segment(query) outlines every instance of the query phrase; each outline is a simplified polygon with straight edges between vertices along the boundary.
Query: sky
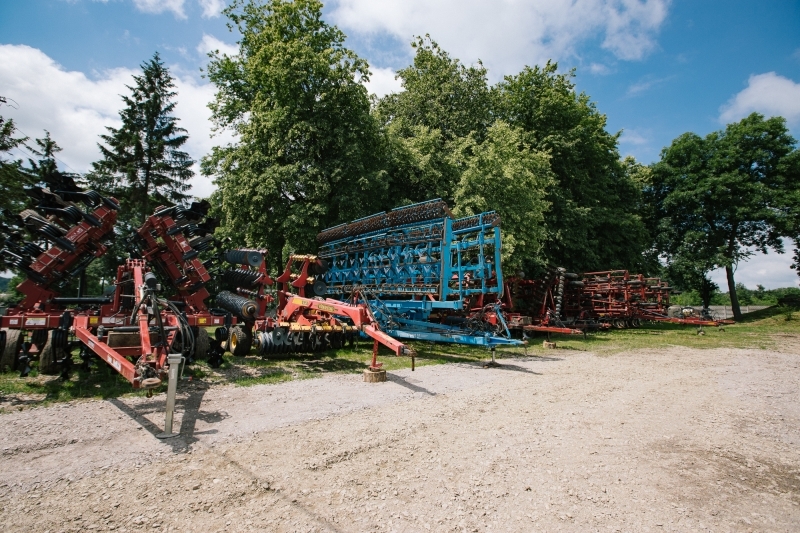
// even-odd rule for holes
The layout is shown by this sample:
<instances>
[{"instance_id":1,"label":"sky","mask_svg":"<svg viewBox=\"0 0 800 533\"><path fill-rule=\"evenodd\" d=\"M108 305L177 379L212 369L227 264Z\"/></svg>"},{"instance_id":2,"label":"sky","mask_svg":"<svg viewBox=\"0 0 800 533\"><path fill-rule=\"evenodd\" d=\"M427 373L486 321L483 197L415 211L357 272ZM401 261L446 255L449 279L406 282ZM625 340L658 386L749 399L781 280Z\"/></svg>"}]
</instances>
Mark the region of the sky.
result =
<instances>
[{"instance_id":1,"label":"sky","mask_svg":"<svg viewBox=\"0 0 800 533\"><path fill-rule=\"evenodd\" d=\"M782 0L571 0L340 0L325 2L324 18L348 35L346 44L370 63L372 75L367 89L379 95L401 89L394 72L412 62L412 37L428 34L453 56L470 65L482 60L492 84L526 67L557 60L561 72L575 68L577 89L587 93L606 117L608 131L621 132L620 152L644 163L657 162L660 151L676 137L689 130L703 136L755 111L771 116L784 116L794 138L800 138L800 2ZM0 2L0 95L8 99L7 105L0 104L0 115L14 119L21 132L34 139L47 129L64 150L58 156L63 169L84 173L99 156L98 136L119 124L120 98L143 62L158 51L175 78L178 95L175 113L190 137L185 149L197 160L232 137L225 132L214 132L206 105L213 98L214 88L202 75L209 50L237 53L237 35L229 31L222 11L227 0L30 0ZM759 254L738 266L736 278L752 289L759 283L769 288L800 285L798 275L789 268L790 254ZM199 174L192 181L194 195L208 196L214 185ZM714 272L713 280L725 287L724 272Z\"/></svg>"}]
</instances>

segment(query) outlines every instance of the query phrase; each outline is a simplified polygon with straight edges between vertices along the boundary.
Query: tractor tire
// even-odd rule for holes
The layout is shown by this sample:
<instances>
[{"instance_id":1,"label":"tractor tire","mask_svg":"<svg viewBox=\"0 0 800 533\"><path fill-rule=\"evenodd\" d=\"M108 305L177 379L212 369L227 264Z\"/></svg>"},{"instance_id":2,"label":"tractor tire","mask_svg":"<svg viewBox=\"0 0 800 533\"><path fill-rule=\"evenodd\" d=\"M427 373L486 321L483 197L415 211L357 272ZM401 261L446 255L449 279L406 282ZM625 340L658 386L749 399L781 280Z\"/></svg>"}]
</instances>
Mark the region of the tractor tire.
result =
<instances>
[{"instance_id":1,"label":"tractor tire","mask_svg":"<svg viewBox=\"0 0 800 533\"><path fill-rule=\"evenodd\" d=\"M47 339L44 347L40 349L39 368L39 373L43 375L56 375L60 373L60 369L57 361L64 358L65 354L65 347L66 335L63 330L56 329L47 332Z\"/></svg>"},{"instance_id":2,"label":"tractor tire","mask_svg":"<svg viewBox=\"0 0 800 533\"><path fill-rule=\"evenodd\" d=\"M194 352L193 357L195 361L207 360L210 348L210 340L208 332L203 328L197 328L197 332L194 332L195 336L194 343Z\"/></svg>"},{"instance_id":3,"label":"tractor tire","mask_svg":"<svg viewBox=\"0 0 800 533\"><path fill-rule=\"evenodd\" d=\"M249 327L236 325L231 328L228 340L228 351L235 356L244 356L249 353L252 345L252 334Z\"/></svg>"},{"instance_id":4,"label":"tractor tire","mask_svg":"<svg viewBox=\"0 0 800 533\"><path fill-rule=\"evenodd\" d=\"M15 369L17 360L24 338L23 330L11 329L5 329L5 341L2 353L0 356L0 371L12 371Z\"/></svg>"}]
</instances>

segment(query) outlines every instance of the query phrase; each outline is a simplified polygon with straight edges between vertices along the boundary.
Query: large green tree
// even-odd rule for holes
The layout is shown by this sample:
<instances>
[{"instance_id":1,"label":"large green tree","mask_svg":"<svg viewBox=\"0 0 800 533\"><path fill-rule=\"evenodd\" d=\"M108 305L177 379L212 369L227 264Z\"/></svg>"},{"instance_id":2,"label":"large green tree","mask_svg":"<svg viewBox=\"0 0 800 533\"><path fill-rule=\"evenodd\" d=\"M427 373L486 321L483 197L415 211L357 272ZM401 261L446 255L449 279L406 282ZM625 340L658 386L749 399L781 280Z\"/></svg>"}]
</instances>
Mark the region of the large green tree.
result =
<instances>
[{"instance_id":1,"label":"large green tree","mask_svg":"<svg viewBox=\"0 0 800 533\"><path fill-rule=\"evenodd\" d=\"M122 123L119 128L107 127L108 134L100 136L104 143L99 145L103 158L93 164L93 169L88 178L90 185L120 200L123 216L135 225L141 224L156 205L173 205L188 200L189 180L193 175L192 166L194 162L188 154L181 149L188 139L186 130L178 126L178 118L173 115L176 104L174 99L176 95L174 80L156 52L152 58L141 65L142 74L133 76L134 84L128 87L130 94L121 96L125 105L119 113Z\"/></svg>"},{"instance_id":2,"label":"large green tree","mask_svg":"<svg viewBox=\"0 0 800 533\"><path fill-rule=\"evenodd\" d=\"M683 134L662 151L660 161L653 166L652 185L647 192L651 205L655 206L655 240L659 249L669 262L677 262L692 266L701 275L698 280L708 279L705 273L713 267L725 267L734 318L741 318L734 277L734 270L738 262L759 252L766 253L769 248L783 252L782 238L791 226L786 192L787 180L782 171L784 160L792 151L795 141L788 133L784 119L779 117L767 119L756 112L738 122L730 124L722 131L713 132L704 138L692 133Z\"/></svg>"},{"instance_id":3,"label":"large green tree","mask_svg":"<svg viewBox=\"0 0 800 533\"><path fill-rule=\"evenodd\" d=\"M477 143L474 134L466 138L453 156L455 165L463 168L455 193L455 213L460 216L474 215L482 212L496 210L502 217L502 252L503 268L508 272L517 272L529 262L529 258L539 254L545 235L543 224L544 214L549 206L545 198L545 191L553 182L548 153L533 151L523 143L524 132L498 120L488 129L483 143Z\"/></svg>"},{"instance_id":4,"label":"large green tree","mask_svg":"<svg viewBox=\"0 0 800 533\"><path fill-rule=\"evenodd\" d=\"M218 90L211 107L215 126L231 130L239 137L235 143L215 148L203 161L203 173L215 177L218 189L212 199L221 216L225 233L252 246L267 246L278 258L283 251L314 249L316 233L324 227L372 213L385 204L386 186L381 164L383 147L376 122L371 118L369 97L362 81L369 79L368 63L344 46L345 34L321 20L322 4L317 0L268 0L263 2L237 0L224 11L240 35L238 55L230 56L213 53L207 74Z\"/></svg>"},{"instance_id":5,"label":"large green tree","mask_svg":"<svg viewBox=\"0 0 800 533\"><path fill-rule=\"evenodd\" d=\"M532 150L549 153L555 182L547 188L546 200L552 205L544 223L546 236L542 252L535 262L539 264L555 264L579 271L625 268L643 269L643 255L649 239L638 209L641 203L641 186L632 174L635 165L622 163L618 150L618 135L606 132L606 118L585 93L577 93L573 82L574 72L559 73L557 63L549 62L541 67L525 67L518 75L505 77L493 90L495 115L525 132L524 141Z\"/></svg>"},{"instance_id":6,"label":"large green tree","mask_svg":"<svg viewBox=\"0 0 800 533\"><path fill-rule=\"evenodd\" d=\"M490 93L486 77L486 70L481 63L467 67L444 51L429 36L419 37L411 44L415 51L414 63L396 73L404 90L385 96L376 103L375 115L383 127L387 137L386 166L390 177L391 197L396 203L408 203L440 197L452 203L462 170L454 165L451 156L460 149L462 141L471 136L478 143L482 142L492 121Z\"/></svg>"}]
</instances>

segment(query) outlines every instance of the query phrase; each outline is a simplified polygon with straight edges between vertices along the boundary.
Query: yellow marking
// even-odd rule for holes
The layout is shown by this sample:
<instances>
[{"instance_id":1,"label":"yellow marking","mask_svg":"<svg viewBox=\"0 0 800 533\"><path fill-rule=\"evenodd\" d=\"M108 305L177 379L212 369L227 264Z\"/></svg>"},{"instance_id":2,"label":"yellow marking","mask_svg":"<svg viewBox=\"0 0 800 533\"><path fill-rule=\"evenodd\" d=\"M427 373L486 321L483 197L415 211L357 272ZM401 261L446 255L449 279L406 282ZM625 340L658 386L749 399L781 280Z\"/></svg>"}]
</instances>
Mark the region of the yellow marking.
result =
<instances>
[{"instance_id":1,"label":"yellow marking","mask_svg":"<svg viewBox=\"0 0 800 533\"><path fill-rule=\"evenodd\" d=\"M89 319L89 323L92 324L97 324L99 321L99 317L90 317Z\"/></svg>"},{"instance_id":2,"label":"yellow marking","mask_svg":"<svg viewBox=\"0 0 800 533\"><path fill-rule=\"evenodd\" d=\"M207 323L207 319L205 318L198 318L198 322L199 324L203 324Z\"/></svg>"},{"instance_id":3,"label":"yellow marking","mask_svg":"<svg viewBox=\"0 0 800 533\"><path fill-rule=\"evenodd\" d=\"M318 304L318 308L319 310L332 313L336 311L336 308L333 306L325 304Z\"/></svg>"},{"instance_id":4,"label":"yellow marking","mask_svg":"<svg viewBox=\"0 0 800 533\"><path fill-rule=\"evenodd\" d=\"M309 305L307 301L301 298L296 297L292 299L292 303L299 306L305 306Z\"/></svg>"}]
</instances>

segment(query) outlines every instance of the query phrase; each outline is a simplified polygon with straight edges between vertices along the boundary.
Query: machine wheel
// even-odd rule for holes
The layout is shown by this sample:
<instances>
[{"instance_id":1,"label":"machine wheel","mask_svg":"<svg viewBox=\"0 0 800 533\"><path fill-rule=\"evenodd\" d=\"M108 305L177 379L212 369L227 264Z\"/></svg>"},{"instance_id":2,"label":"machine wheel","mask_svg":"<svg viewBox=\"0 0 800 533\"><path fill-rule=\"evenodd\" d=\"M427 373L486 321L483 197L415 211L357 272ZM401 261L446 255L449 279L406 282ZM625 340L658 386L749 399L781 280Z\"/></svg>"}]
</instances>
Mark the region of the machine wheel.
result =
<instances>
[{"instance_id":1,"label":"machine wheel","mask_svg":"<svg viewBox=\"0 0 800 533\"><path fill-rule=\"evenodd\" d=\"M44 347L40 349L39 368L39 373L46 375L55 375L60 373L57 361L63 359L65 355L66 334L63 330L55 329L47 332L47 339Z\"/></svg>"},{"instance_id":2,"label":"machine wheel","mask_svg":"<svg viewBox=\"0 0 800 533\"><path fill-rule=\"evenodd\" d=\"M194 341L195 341L193 358L196 360L206 360L208 357L208 353L210 349L210 341L208 332L203 328L197 328Z\"/></svg>"},{"instance_id":3,"label":"machine wheel","mask_svg":"<svg viewBox=\"0 0 800 533\"><path fill-rule=\"evenodd\" d=\"M249 328L236 325L231 328L228 343L228 351L235 356L244 356L249 353L252 345L252 335Z\"/></svg>"},{"instance_id":4,"label":"machine wheel","mask_svg":"<svg viewBox=\"0 0 800 533\"><path fill-rule=\"evenodd\" d=\"M16 364L16 360L21 348L24 338L22 330L10 329L5 329L5 339L4 348L0 357L0 371L14 370Z\"/></svg>"}]
</instances>

